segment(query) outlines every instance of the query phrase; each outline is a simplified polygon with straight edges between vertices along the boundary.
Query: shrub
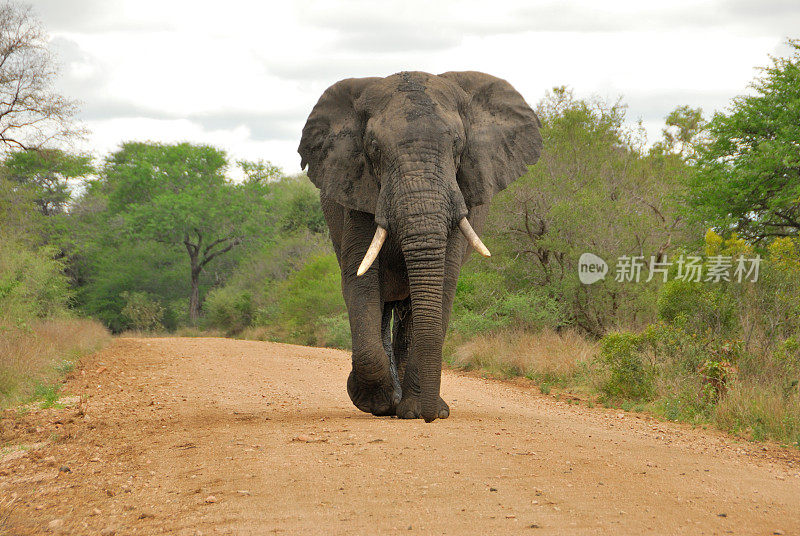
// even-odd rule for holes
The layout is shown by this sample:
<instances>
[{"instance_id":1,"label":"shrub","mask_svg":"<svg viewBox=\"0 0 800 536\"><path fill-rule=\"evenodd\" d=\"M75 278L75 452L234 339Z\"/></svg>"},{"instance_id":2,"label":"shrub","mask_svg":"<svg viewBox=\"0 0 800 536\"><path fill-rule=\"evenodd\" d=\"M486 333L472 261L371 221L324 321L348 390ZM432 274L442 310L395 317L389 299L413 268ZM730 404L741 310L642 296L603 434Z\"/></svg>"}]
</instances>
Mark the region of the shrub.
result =
<instances>
[{"instance_id":1,"label":"shrub","mask_svg":"<svg viewBox=\"0 0 800 536\"><path fill-rule=\"evenodd\" d=\"M57 249L50 247L45 247L37 250L17 241L0 239L0 309L3 313L3 320L9 320L18 324L23 324L34 318L44 318L61 312L65 309L70 296L66 278L63 273L63 263L55 258Z\"/></svg>"},{"instance_id":2,"label":"shrub","mask_svg":"<svg viewBox=\"0 0 800 536\"><path fill-rule=\"evenodd\" d=\"M163 327L161 321L164 315L164 308L146 293L142 292L129 292L125 291L120 296L127 302L120 312L132 328L138 331L156 331Z\"/></svg>"},{"instance_id":3,"label":"shrub","mask_svg":"<svg viewBox=\"0 0 800 536\"><path fill-rule=\"evenodd\" d=\"M724 284L714 284L673 279L664 284L659 293L657 301L657 306L659 318L669 323L684 327L687 331L698 334L709 332L720 335L729 335L735 332L738 326L736 302L732 296L726 292L727 288Z\"/></svg>"},{"instance_id":4,"label":"shrub","mask_svg":"<svg viewBox=\"0 0 800 536\"><path fill-rule=\"evenodd\" d=\"M509 294L503 297L496 305L493 311L497 317L506 318L508 323L517 328L538 331L547 327L558 328L566 324L561 306L558 301L552 298L538 288L533 288L528 290Z\"/></svg>"},{"instance_id":5,"label":"shrub","mask_svg":"<svg viewBox=\"0 0 800 536\"><path fill-rule=\"evenodd\" d=\"M347 312L341 292L341 281L338 263L335 254L312 255L298 270L289 273L284 281L267 280L264 286L263 296L264 306L259 308L255 315L260 337L298 344L319 345L328 340L334 341L338 345L347 345L346 340L350 336L344 334L342 320L328 320L342 315Z\"/></svg>"},{"instance_id":6,"label":"shrub","mask_svg":"<svg viewBox=\"0 0 800 536\"><path fill-rule=\"evenodd\" d=\"M499 276L490 272L468 272L458 283L452 321L452 330L460 336L468 338L481 334L507 329L539 331L546 328L559 328L567 325L563 303L552 297L543 289L536 287L524 290L510 291L504 288L505 284Z\"/></svg>"},{"instance_id":7,"label":"shrub","mask_svg":"<svg viewBox=\"0 0 800 536\"><path fill-rule=\"evenodd\" d=\"M601 387L606 396L612 399L623 399L646 400L652 397L654 393L654 369L652 365L646 362L645 356L642 350L643 342L641 336L628 332L616 332L605 336L601 341L599 361L605 368L608 375Z\"/></svg>"},{"instance_id":8,"label":"shrub","mask_svg":"<svg viewBox=\"0 0 800 536\"><path fill-rule=\"evenodd\" d=\"M499 273L473 267L470 262L465 268L460 275L457 283L454 310L457 314L463 310L482 312L493 306L499 297L508 292L505 280Z\"/></svg>"},{"instance_id":9,"label":"shrub","mask_svg":"<svg viewBox=\"0 0 800 536\"><path fill-rule=\"evenodd\" d=\"M121 313L126 302L121 296L124 291L144 292L157 299L170 311L165 311L163 322L169 329L171 323L188 323L188 300L189 290L188 279L185 274L187 268L181 251L174 248L164 248L162 244L146 241L138 241L124 248L104 244L86 252L85 283L78 289L77 306L84 315L99 319L115 333L131 328L130 321ZM206 283L201 281L201 296ZM176 309L173 305L181 304Z\"/></svg>"},{"instance_id":10,"label":"shrub","mask_svg":"<svg viewBox=\"0 0 800 536\"><path fill-rule=\"evenodd\" d=\"M468 310L454 317L452 323L452 331L467 339L474 337L481 334L485 334L499 330L506 326L505 318L497 318L491 315L481 314Z\"/></svg>"},{"instance_id":11,"label":"shrub","mask_svg":"<svg viewBox=\"0 0 800 536\"><path fill-rule=\"evenodd\" d=\"M229 335L234 335L239 333L247 327L251 325L255 312L252 298L250 292L228 287L222 287L213 290L207 294L204 306L207 324L223 330Z\"/></svg>"},{"instance_id":12,"label":"shrub","mask_svg":"<svg viewBox=\"0 0 800 536\"><path fill-rule=\"evenodd\" d=\"M324 346L343 349L352 349L352 343L349 319L346 313L335 316L321 319L318 323L321 333L318 337L318 343Z\"/></svg>"}]
</instances>

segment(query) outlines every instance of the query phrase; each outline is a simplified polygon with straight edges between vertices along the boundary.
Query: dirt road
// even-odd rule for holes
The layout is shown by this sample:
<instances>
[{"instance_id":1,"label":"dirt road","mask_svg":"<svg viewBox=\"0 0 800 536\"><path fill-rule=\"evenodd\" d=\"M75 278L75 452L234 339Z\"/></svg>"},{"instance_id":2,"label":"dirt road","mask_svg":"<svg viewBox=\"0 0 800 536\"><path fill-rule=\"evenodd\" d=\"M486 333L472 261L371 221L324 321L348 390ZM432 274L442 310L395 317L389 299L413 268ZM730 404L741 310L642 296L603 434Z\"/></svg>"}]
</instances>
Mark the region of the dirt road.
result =
<instances>
[{"instance_id":1,"label":"dirt road","mask_svg":"<svg viewBox=\"0 0 800 536\"><path fill-rule=\"evenodd\" d=\"M85 400L71 407L5 415L1 426L6 449L0 460L0 524L0 533L18 534L434 534L800 534L800 455L793 451L736 441L713 433L605 409L580 407L541 395L529 386L445 371L442 395L451 403L452 418L430 424L365 415L352 406L344 389L350 355L340 351L268 343L205 338L120 339L72 373L65 390Z\"/></svg>"}]
</instances>

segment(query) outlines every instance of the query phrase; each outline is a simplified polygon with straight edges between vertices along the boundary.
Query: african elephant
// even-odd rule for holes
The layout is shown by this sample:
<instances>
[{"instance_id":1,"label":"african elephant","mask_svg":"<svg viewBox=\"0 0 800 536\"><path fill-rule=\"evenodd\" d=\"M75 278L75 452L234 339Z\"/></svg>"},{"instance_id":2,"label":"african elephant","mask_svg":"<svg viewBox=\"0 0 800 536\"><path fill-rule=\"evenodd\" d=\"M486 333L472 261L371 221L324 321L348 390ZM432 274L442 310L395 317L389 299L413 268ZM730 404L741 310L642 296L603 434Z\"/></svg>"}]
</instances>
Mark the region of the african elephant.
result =
<instances>
[{"instance_id":1,"label":"african elephant","mask_svg":"<svg viewBox=\"0 0 800 536\"><path fill-rule=\"evenodd\" d=\"M386 77L344 79L326 89L307 119L300 142L301 168L308 166L308 176L320 190L322 206L341 271L343 293L348 311L352 337L352 368L346 388L356 408L375 415L396 415L401 418L422 418L427 422L449 416L449 407L440 396L443 339L446 332L460 269L472 248L489 257L489 252L479 238L492 196L522 175L538 158L542 147L539 119L520 94L507 81L479 72L449 72L437 75L420 72L403 72Z\"/></svg>"}]
</instances>

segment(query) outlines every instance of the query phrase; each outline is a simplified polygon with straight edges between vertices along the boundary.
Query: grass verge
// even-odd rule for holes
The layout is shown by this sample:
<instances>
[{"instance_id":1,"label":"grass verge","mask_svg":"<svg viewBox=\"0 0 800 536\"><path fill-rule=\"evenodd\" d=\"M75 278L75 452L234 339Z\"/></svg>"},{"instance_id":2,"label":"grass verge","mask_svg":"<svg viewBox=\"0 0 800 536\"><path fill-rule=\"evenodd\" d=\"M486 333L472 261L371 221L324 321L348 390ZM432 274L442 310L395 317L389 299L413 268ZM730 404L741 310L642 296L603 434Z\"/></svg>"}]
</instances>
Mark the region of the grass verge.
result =
<instances>
[{"instance_id":1,"label":"grass verge","mask_svg":"<svg viewBox=\"0 0 800 536\"><path fill-rule=\"evenodd\" d=\"M0 409L38 399L51 406L57 400L61 378L72 370L81 357L99 349L110 340L110 333L96 320L60 318L38 321L26 327L0 325Z\"/></svg>"},{"instance_id":2,"label":"grass verge","mask_svg":"<svg viewBox=\"0 0 800 536\"><path fill-rule=\"evenodd\" d=\"M508 330L479 335L470 339L448 338L444 360L452 367L465 370L480 370L492 375L508 378L524 376L536 382L542 394L575 394L589 405L600 404L629 411L645 412L662 419L700 425L711 425L736 436L755 441L772 440L787 446L800 447L800 393L791 368L768 374L770 364L750 356L751 363L745 364L743 358L736 362L753 371L731 374L737 368L725 362L724 367L715 361L686 352L687 344L671 331L665 339L676 348L654 347L651 334L614 333L597 342L588 340L577 333L569 331L559 333L549 330L534 333L516 330Z\"/></svg>"}]
</instances>

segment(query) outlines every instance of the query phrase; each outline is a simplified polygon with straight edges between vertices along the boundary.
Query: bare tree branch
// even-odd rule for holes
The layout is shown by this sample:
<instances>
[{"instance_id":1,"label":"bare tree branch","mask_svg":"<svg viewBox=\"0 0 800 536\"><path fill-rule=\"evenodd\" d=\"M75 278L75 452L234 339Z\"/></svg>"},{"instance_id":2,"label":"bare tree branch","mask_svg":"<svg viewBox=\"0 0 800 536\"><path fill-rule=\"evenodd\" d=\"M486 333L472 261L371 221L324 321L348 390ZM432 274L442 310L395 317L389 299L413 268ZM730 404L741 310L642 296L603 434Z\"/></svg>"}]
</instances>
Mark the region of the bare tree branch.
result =
<instances>
[{"instance_id":1,"label":"bare tree branch","mask_svg":"<svg viewBox=\"0 0 800 536\"><path fill-rule=\"evenodd\" d=\"M32 13L30 5L8 2L0 5L0 145L7 149L36 149L51 141L68 141L81 136L84 131L73 122L78 109L77 102L60 95L53 90L53 83L57 74L55 59L47 46L47 35L40 20Z\"/></svg>"}]
</instances>

